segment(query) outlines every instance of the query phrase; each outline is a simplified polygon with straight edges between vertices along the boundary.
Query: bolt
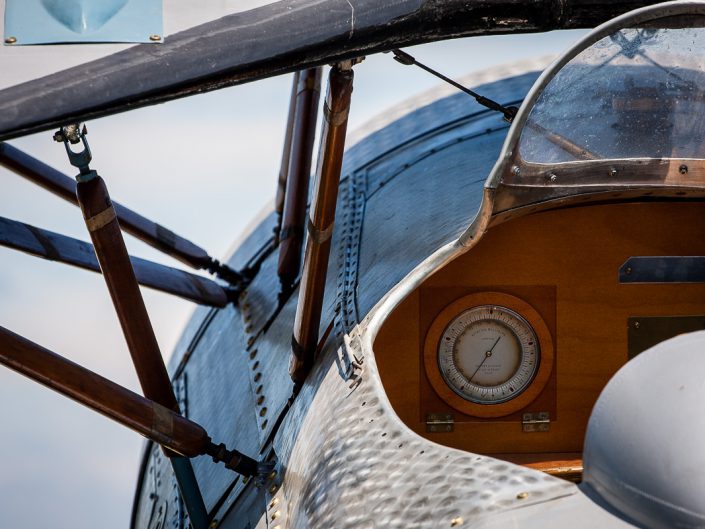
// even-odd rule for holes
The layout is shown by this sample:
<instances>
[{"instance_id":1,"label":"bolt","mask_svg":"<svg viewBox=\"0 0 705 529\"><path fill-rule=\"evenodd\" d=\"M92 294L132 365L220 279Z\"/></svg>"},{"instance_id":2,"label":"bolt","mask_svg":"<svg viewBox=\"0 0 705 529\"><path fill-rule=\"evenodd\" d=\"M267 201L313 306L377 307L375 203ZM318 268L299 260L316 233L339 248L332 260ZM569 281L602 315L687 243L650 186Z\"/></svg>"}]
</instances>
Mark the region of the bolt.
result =
<instances>
[{"instance_id":1,"label":"bolt","mask_svg":"<svg viewBox=\"0 0 705 529\"><path fill-rule=\"evenodd\" d=\"M519 167L515 165L516 166L513 166L511 171L514 176L519 177L521 172L521 171Z\"/></svg>"},{"instance_id":2,"label":"bolt","mask_svg":"<svg viewBox=\"0 0 705 529\"><path fill-rule=\"evenodd\" d=\"M160 35L154 34L152 35L150 35L149 39L154 42L158 42L162 40L162 38Z\"/></svg>"},{"instance_id":3,"label":"bolt","mask_svg":"<svg viewBox=\"0 0 705 529\"><path fill-rule=\"evenodd\" d=\"M609 173L608 173L610 177L615 177L617 174L617 170L613 167L609 169Z\"/></svg>"},{"instance_id":4,"label":"bolt","mask_svg":"<svg viewBox=\"0 0 705 529\"><path fill-rule=\"evenodd\" d=\"M684 164L682 164L681 166L680 164L679 170L680 174L684 174L683 175L688 173L688 166Z\"/></svg>"},{"instance_id":5,"label":"bolt","mask_svg":"<svg viewBox=\"0 0 705 529\"><path fill-rule=\"evenodd\" d=\"M634 324L634 328L636 329L640 328L640 323L639 321L635 321Z\"/></svg>"},{"instance_id":6,"label":"bolt","mask_svg":"<svg viewBox=\"0 0 705 529\"><path fill-rule=\"evenodd\" d=\"M632 273L632 269L631 267L627 267L625 271L626 276L627 275L630 275Z\"/></svg>"},{"instance_id":7,"label":"bolt","mask_svg":"<svg viewBox=\"0 0 705 529\"><path fill-rule=\"evenodd\" d=\"M548 176L548 180L551 182L555 182L557 179L557 175L553 173L550 173Z\"/></svg>"},{"instance_id":8,"label":"bolt","mask_svg":"<svg viewBox=\"0 0 705 529\"><path fill-rule=\"evenodd\" d=\"M529 492L521 492L516 495L517 499L522 500L526 499L530 496Z\"/></svg>"},{"instance_id":9,"label":"bolt","mask_svg":"<svg viewBox=\"0 0 705 529\"><path fill-rule=\"evenodd\" d=\"M4 39L5 44L15 44L17 41L16 37L11 36Z\"/></svg>"}]
</instances>

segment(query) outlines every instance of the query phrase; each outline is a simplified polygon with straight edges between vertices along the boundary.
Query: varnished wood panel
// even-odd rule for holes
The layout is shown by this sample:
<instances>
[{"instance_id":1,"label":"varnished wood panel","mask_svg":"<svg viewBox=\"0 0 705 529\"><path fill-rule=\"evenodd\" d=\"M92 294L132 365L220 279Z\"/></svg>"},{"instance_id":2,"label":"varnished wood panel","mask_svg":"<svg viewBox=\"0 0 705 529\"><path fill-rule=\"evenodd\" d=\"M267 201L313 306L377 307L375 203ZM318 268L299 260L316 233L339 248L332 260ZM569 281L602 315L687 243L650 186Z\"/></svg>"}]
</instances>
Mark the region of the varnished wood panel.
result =
<instances>
[{"instance_id":1,"label":"varnished wood panel","mask_svg":"<svg viewBox=\"0 0 705 529\"><path fill-rule=\"evenodd\" d=\"M630 316L664 316L705 314L705 284L619 284L618 269L628 257L639 255L705 255L705 203L657 202L593 205L537 213L493 227L477 246L429 278L390 315L375 343L375 352L384 386L400 418L417 433L443 444L480 453L504 454L526 454L548 452L580 453L590 411L600 392L612 375L627 361L627 323ZM465 416L445 404L430 386L424 372L422 346L430 322L450 302L470 292L500 291L522 298L539 311L551 330L555 347L554 380L534 402L512 416L495 419L481 419ZM523 433L520 414L525 411L549 411L552 415L549 433ZM426 433L425 414L433 412L454 413L455 424L453 433Z\"/></svg>"}]
</instances>

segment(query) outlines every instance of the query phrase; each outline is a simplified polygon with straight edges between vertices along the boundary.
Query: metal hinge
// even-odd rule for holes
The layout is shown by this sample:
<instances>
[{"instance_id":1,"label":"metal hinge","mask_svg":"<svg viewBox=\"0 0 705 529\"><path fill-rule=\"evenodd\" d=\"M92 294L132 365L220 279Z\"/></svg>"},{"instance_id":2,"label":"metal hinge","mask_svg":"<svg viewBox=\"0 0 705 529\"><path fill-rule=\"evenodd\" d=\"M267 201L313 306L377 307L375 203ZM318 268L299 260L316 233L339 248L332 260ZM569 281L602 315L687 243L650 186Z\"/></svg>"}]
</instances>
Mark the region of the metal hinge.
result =
<instances>
[{"instance_id":1,"label":"metal hinge","mask_svg":"<svg viewBox=\"0 0 705 529\"><path fill-rule=\"evenodd\" d=\"M535 412L533 413L524 413L522 416L522 429L524 433L541 432L548 432L550 429L550 412Z\"/></svg>"},{"instance_id":2,"label":"metal hinge","mask_svg":"<svg viewBox=\"0 0 705 529\"><path fill-rule=\"evenodd\" d=\"M426 415L426 431L433 433L444 433L453 432L454 428L454 416L451 414L442 414L432 413Z\"/></svg>"}]
</instances>

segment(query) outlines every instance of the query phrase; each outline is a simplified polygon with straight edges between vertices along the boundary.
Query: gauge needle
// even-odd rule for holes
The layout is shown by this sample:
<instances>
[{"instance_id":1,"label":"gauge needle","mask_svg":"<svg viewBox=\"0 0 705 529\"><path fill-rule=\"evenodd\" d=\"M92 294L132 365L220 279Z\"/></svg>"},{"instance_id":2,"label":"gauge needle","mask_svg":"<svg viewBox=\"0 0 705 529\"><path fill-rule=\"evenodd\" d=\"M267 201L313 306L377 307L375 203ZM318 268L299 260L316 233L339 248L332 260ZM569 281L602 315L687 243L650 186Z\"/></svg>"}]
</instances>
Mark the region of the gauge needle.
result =
<instances>
[{"instance_id":1,"label":"gauge needle","mask_svg":"<svg viewBox=\"0 0 705 529\"><path fill-rule=\"evenodd\" d=\"M477 368L468 381L468 382L472 382L472 380L484 363L488 358L492 356L492 353L494 349L500 340L501 336L497 338L497 339L493 345L489 350L485 352L485 355L481 362L478 366Z\"/></svg>"}]
</instances>

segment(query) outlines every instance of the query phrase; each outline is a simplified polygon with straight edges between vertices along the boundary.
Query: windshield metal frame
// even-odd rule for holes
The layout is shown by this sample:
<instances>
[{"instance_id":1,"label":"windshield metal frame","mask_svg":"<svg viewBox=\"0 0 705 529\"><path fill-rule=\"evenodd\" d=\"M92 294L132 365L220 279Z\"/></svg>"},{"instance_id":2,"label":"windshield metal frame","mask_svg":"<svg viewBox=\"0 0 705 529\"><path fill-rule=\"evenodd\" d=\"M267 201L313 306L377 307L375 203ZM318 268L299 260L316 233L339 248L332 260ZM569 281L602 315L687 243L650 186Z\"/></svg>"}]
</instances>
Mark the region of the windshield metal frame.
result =
<instances>
[{"instance_id":1,"label":"windshield metal frame","mask_svg":"<svg viewBox=\"0 0 705 529\"><path fill-rule=\"evenodd\" d=\"M581 39L551 64L539 77L525 98L514 120L506 138L501 152L485 184L485 188L496 189L501 185L510 186L514 184L511 180L512 171L525 169L514 167L515 156L522 133L525 129L528 118L538 99L548 85L563 68L578 55L600 40L622 29L629 28L652 21L673 16L694 15L705 16L705 1L685 1L679 0L641 8L615 18L599 26ZM533 183L522 181L521 185L543 186L547 189L565 185L565 181L554 185L545 179L550 172L550 168L570 168L572 173L576 167L589 171L599 165L619 165L623 167L643 167L646 161L651 163L702 166L703 160L686 159L678 160L671 158L664 159L649 158L645 159L607 159L566 162L559 164L526 164L535 166L535 177L540 175L540 180L533 177ZM588 179L584 182L575 181L570 184L575 187L587 187L596 184ZM610 182L615 186L622 186L629 181L618 177ZM692 187L693 183L692 179L684 179L682 185ZM600 181L599 185L603 187L611 184ZM626 170L621 176L632 173ZM508 175L510 181L504 181ZM657 181L649 184L656 185ZM673 185L678 183L669 182Z\"/></svg>"}]
</instances>

